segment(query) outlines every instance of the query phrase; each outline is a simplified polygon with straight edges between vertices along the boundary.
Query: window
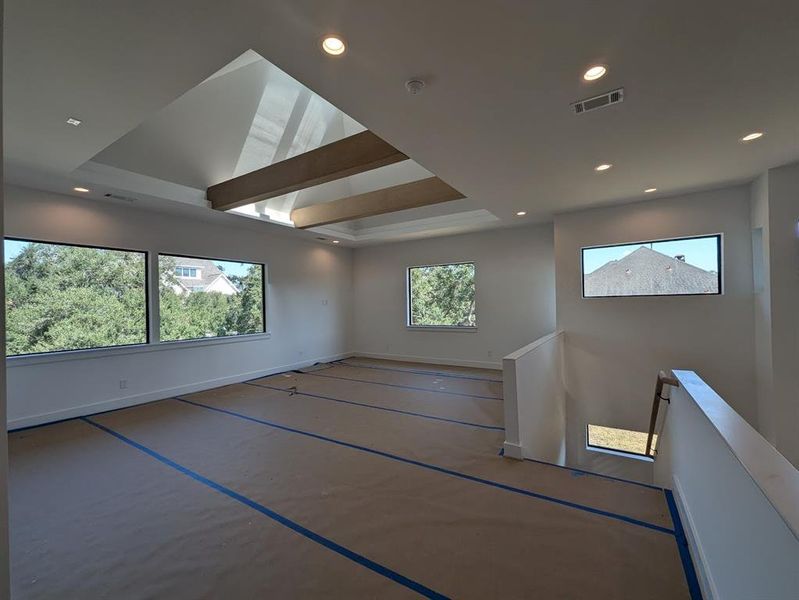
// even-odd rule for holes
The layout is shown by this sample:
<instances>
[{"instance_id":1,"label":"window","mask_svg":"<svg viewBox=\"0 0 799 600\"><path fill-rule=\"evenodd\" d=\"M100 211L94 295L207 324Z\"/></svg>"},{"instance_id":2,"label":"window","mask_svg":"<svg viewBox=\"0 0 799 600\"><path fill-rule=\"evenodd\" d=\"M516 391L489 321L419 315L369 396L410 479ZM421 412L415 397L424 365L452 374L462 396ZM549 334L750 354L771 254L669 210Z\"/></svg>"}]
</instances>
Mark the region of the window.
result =
<instances>
[{"instance_id":1,"label":"window","mask_svg":"<svg viewBox=\"0 0 799 600\"><path fill-rule=\"evenodd\" d=\"M646 447L648 432L635 431L589 424L587 428L587 444L589 448L596 448L637 455L646 456ZM655 448L657 441L657 434L653 434L653 440L652 447Z\"/></svg>"},{"instance_id":2,"label":"window","mask_svg":"<svg viewBox=\"0 0 799 600\"><path fill-rule=\"evenodd\" d=\"M176 276L180 277L189 278L198 278L198 269L194 267L176 266L175 271Z\"/></svg>"},{"instance_id":3,"label":"window","mask_svg":"<svg viewBox=\"0 0 799 600\"><path fill-rule=\"evenodd\" d=\"M587 298L631 296L684 295L712 295L721 293L721 235L644 242L582 249L583 296Z\"/></svg>"},{"instance_id":4,"label":"window","mask_svg":"<svg viewBox=\"0 0 799 600\"><path fill-rule=\"evenodd\" d=\"M475 263L458 263L449 264L412 267L408 269L408 327L433 327L476 328L475 295Z\"/></svg>"},{"instance_id":5,"label":"window","mask_svg":"<svg viewBox=\"0 0 799 600\"><path fill-rule=\"evenodd\" d=\"M264 297L264 264L163 255L159 255L160 340L165 341L175 341L261 333L265 331ZM192 279L188 283L183 278Z\"/></svg>"},{"instance_id":6,"label":"window","mask_svg":"<svg viewBox=\"0 0 799 600\"><path fill-rule=\"evenodd\" d=\"M8 356L142 344L147 343L147 296L146 253L6 238L5 243L7 352Z\"/></svg>"}]
</instances>

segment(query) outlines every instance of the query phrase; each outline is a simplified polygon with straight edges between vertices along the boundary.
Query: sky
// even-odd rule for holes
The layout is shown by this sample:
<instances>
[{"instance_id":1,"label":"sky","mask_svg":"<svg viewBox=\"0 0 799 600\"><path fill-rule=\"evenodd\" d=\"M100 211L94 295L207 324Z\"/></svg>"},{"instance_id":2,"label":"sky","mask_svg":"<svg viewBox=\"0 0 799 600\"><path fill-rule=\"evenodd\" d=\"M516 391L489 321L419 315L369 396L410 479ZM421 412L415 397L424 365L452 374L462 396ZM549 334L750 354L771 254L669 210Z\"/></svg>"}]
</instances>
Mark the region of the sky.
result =
<instances>
[{"instance_id":1,"label":"sky","mask_svg":"<svg viewBox=\"0 0 799 600\"><path fill-rule=\"evenodd\" d=\"M250 264L241 262L217 260L212 261L228 275L246 276ZM32 242L12 240L5 240L4 249L5 254L4 259L5 264L7 264L23 251L22 250Z\"/></svg>"},{"instance_id":2,"label":"sky","mask_svg":"<svg viewBox=\"0 0 799 600\"><path fill-rule=\"evenodd\" d=\"M605 264L613 260L619 260L641 247L647 247L671 257L681 254L685 256L686 263L694 265L707 271L718 271L718 250L716 237L707 237L670 241L643 243L597 248L587 248L583 250L583 274L589 274Z\"/></svg>"}]
</instances>

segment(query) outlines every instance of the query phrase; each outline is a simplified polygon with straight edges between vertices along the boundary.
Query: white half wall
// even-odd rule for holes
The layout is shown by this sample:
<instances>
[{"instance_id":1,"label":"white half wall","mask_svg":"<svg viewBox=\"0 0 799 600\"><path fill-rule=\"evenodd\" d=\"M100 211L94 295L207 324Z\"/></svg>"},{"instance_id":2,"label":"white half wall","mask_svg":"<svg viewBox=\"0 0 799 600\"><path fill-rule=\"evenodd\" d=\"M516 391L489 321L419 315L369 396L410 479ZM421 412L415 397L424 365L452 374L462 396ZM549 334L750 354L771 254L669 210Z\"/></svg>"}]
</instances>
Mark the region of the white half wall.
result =
<instances>
[{"instance_id":1,"label":"white half wall","mask_svg":"<svg viewBox=\"0 0 799 600\"><path fill-rule=\"evenodd\" d=\"M9 186L5 190L5 235L54 242L75 243L196 256L267 263L268 274L267 323L269 334L223 339L16 358L8 359L8 422L11 429L149 401L256 377L327 359L348 355L352 296L352 251L300 239L294 232L197 207L186 207L181 214L157 213L114 202L97 201ZM126 389L120 389L123 378L127 383Z\"/></svg>"},{"instance_id":2,"label":"white half wall","mask_svg":"<svg viewBox=\"0 0 799 600\"><path fill-rule=\"evenodd\" d=\"M700 378L692 371L675 371L680 386L672 391L658 447L658 456L655 466L657 484L674 489L704 597L709 600L787 599L796 597L799 582L799 472Z\"/></svg>"},{"instance_id":3,"label":"white half wall","mask_svg":"<svg viewBox=\"0 0 799 600\"><path fill-rule=\"evenodd\" d=\"M554 330L555 314L553 244L551 224L491 231L389 244L356 249L354 260L355 307L354 314L354 349L357 353L377 357L434 362L499 369L503 356ZM478 328L473 331L419 330L406 327L406 269L413 266L468 261L476 262L476 307Z\"/></svg>"},{"instance_id":4,"label":"white half wall","mask_svg":"<svg viewBox=\"0 0 799 600\"><path fill-rule=\"evenodd\" d=\"M563 332L556 332L543 337L503 358L503 383L505 430L504 455L511 458L530 458L565 466L566 452L565 444L566 422L564 391L562 376L562 350Z\"/></svg>"},{"instance_id":5,"label":"white half wall","mask_svg":"<svg viewBox=\"0 0 799 600\"><path fill-rule=\"evenodd\" d=\"M696 371L728 400L732 406L752 424L757 422L754 368L752 255L748 185L724 189L561 215L555 218L555 244L558 316L557 329L565 331L564 361L567 410L567 462L574 466L646 481L652 474L651 463L610 455L586 449L585 426L590 423L646 432L658 370L689 368ZM581 247L723 233L723 295L711 296L602 298L583 299L581 287Z\"/></svg>"}]
</instances>

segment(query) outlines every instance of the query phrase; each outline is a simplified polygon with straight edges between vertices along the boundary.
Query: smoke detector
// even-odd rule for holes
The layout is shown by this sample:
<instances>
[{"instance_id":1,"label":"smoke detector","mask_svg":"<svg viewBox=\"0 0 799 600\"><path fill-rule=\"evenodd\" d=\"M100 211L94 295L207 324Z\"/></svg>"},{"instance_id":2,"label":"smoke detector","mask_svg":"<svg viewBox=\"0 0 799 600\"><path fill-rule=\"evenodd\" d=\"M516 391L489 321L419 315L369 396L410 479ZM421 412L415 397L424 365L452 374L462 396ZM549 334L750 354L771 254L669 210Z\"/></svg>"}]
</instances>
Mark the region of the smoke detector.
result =
<instances>
[{"instance_id":1,"label":"smoke detector","mask_svg":"<svg viewBox=\"0 0 799 600\"><path fill-rule=\"evenodd\" d=\"M423 80L417 79L413 79L406 81L405 86L407 91L412 95L416 95L422 92L426 84Z\"/></svg>"}]
</instances>

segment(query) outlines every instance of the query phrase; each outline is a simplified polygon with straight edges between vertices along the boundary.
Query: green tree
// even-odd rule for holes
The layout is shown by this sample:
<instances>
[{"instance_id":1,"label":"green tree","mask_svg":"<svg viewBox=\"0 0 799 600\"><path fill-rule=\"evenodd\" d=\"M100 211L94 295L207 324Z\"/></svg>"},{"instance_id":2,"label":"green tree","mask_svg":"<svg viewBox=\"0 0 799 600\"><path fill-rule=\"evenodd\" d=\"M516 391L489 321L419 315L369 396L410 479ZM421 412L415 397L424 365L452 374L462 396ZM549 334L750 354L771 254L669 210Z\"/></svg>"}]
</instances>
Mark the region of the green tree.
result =
<instances>
[{"instance_id":1,"label":"green tree","mask_svg":"<svg viewBox=\"0 0 799 600\"><path fill-rule=\"evenodd\" d=\"M455 264L419 267L410 269L411 305L411 325L434 326L456 326L467 327L476 325L475 300L474 263Z\"/></svg>"}]
</instances>

